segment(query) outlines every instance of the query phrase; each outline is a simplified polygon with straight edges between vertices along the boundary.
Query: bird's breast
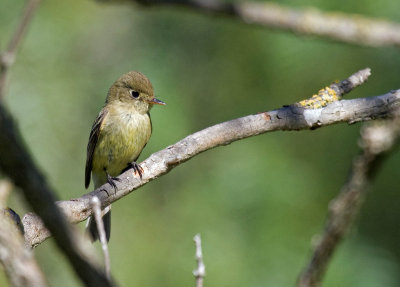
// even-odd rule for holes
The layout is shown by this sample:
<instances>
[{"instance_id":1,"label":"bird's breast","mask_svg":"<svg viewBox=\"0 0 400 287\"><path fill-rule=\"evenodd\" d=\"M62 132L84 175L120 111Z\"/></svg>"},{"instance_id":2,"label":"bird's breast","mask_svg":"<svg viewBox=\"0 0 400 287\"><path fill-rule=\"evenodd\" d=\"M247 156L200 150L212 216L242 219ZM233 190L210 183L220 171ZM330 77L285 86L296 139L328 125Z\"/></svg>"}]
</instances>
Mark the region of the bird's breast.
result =
<instances>
[{"instance_id":1,"label":"bird's breast","mask_svg":"<svg viewBox=\"0 0 400 287\"><path fill-rule=\"evenodd\" d=\"M143 114L127 109L111 109L104 121L94 153L93 162L93 172L104 172L104 167L111 176L118 176L123 169L127 167L127 164L135 160L139 155L149 139L151 135L151 122L148 114Z\"/></svg>"}]
</instances>

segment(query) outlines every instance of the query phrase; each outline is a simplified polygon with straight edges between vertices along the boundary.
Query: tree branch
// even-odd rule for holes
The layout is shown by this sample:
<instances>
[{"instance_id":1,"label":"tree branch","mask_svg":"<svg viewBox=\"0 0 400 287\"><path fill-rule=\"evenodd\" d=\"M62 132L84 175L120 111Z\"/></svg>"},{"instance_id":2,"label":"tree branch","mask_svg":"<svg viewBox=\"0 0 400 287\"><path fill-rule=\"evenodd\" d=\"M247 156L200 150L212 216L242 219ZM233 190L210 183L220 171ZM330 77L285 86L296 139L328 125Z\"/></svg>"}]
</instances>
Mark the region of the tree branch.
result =
<instances>
[{"instance_id":1,"label":"tree branch","mask_svg":"<svg viewBox=\"0 0 400 287\"><path fill-rule=\"evenodd\" d=\"M22 42L23 37L33 18L35 12L41 0L29 0L26 6L22 17L18 27L15 32L10 42L7 47L6 51L1 54L0 59L0 100L4 99L5 88L9 69L14 62L18 49Z\"/></svg>"},{"instance_id":2,"label":"tree branch","mask_svg":"<svg viewBox=\"0 0 400 287\"><path fill-rule=\"evenodd\" d=\"M105 273L108 279L111 280L111 275L110 260L105 230L101 212L100 201L97 197L93 197L91 200L91 204L94 216L94 220L96 221L96 225L98 230L99 240L101 244L104 257Z\"/></svg>"},{"instance_id":3,"label":"tree branch","mask_svg":"<svg viewBox=\"0 0 400 287\"><path fill-rule=\"evenodd\" d=\"M54 203L55 201L52 190L42 174L36 166L26 149L15 125L13 120L4 107L0 104L0 169L13 180L14 184L20 188L25 198L33 209L44 221L46 225L54 236L56 244L64 253L69 260L76 273L87 286L112 286L105 276L86 254L78 240L76 233L65 219Z\"/></svg>"},{"instance_id":4,"label":"tree branch","mask_svg":"<svg viewBox=\"0 0 400 287\"><path fill-rule=\"evenodd\" d=\"M100 270L91 260L87 249L82 246L74 230L65 219L54 203L55 199L51 189L44 177L34 163L23 143L23 141L15 124L11 116L1 104L0 107L0 141L1 145L0 154L0 169L13 180L16 186L20 187L25 198L37 214L41 216L47 226L54 236L56 244L64 253L69 260L75 271L82 281L88 286L112 286L112 284ZM0 100L4 97L6 81L10 67L14 62L18 49L21 44L26 31L30 24L40 0L29 0L27 4L19 25L10 42L6 50L0 57Z\"/></svg>"},{"instance_id":5,"label":"tree branch","mask_svg":"<svg viewBox=\"0 0 400 287\"><path fill-rule=\"evenodd\" d=\"M298 284L299 287L314 287L321 286L322 278L334 252L349 229L366 195L368 184L372 179L383 160L399 139L400 133L400 117L396 118L385 123L379 123L363 127L361 131L360 147L362 148L361 154L354 158L352 168L347 182L343 187L341 193L329 204L329 213L325 229L319 241L316 245L311 259L308 265L300 276Z\"/></svg>"},{"instance_id":6,"label":"tree branch","mask_svg":"<svg viewBox=\"0 0 400 287\"><path fill-rule=\"evenodd\" d=\"M379 118L390 117L392 113L400 104L400 89L380 96L348 100L337 100L321 108L303 108L301 102L275 110L247 116L218 124L195 133L168 147L153 154L140 164L144 171L142 180L135 176L132 169L128 170L119 176L119 180L115 182L117 191L107 183L94 191L75 199L56 202L70 222L76 223L85 220L92 212L90 201L92 197L97 196L100 200L103 208L127 195L138 188L170 171L176 166L207 150L220 146L229 144L238 140L268 132L284 130L305 130L312 129L342 122L352 123ZM22 219L26 233L26 239L32 246L39 244L49 236L40 220L33 213L28 213ZM365 81L369 74L367 69L356 73L347 79L338 84L331 84L332 90L339 90L332 94L339 98L344 93ZM305 101L309 103L316 102L316 95ZM328 87L321 91L330 91Z\"/></svg>"},{"instance_id":7,"label":"tree branch","mask_svg":"<svg viewBox=\"0 0 400 287\"><path fill-rule=\"evenodd\" d=\"M196 287L203 287L203 283L205 275L206 275L204 262L203 261L203 257L200 234L196 234L193 239L195 243L196 250L195 255L197 266L197 267L193 272L194 277L195 275L196 283Z\"/></svg>"},{"instance_id":8,"label":"tree branch","mask_svg":"<svg viewBox=\"0 0 400 287\"><path fill-rule=\"evenodd\" d=\"M33 256L31 250L27 250L23 236L16 222L13 221L14 215L11 210L4 209L0 209L0 261L12 286L23 287L46 287L48 285L44 276Z\"/></svg>"},{"instance_id":9,"label":"tree branch","mask_svg":"<svg viewBox=\"0 0 400 287\"><path fill-rule=\"evenodd\" d=\"M131 0L131 2L136 2L145 6L161 6L184 7L200 13L223 15L228 16L245 23L270 28L290 31L296 34L305 35L318 36L346 43L370 46L400 46L400 24L382 20L377 20L353 14L351 15L338 12L322 12L314 8L304 9L295 9L275 3L269 2L240 2L232 3L224 1L212 0ZM104 2L114 2L110 0L100 0Z\"/></svg>"}]
</instances>

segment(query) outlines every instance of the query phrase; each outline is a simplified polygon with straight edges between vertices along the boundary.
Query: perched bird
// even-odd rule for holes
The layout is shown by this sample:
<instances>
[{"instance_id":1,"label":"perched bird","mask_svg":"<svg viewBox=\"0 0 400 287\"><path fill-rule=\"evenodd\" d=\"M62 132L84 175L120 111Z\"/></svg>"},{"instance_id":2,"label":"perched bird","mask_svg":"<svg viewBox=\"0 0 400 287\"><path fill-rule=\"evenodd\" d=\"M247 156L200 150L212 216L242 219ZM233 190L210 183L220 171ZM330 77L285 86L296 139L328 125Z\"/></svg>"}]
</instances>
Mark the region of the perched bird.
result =
<instances>
[{"instance_id":1,"label":"perched bird","mask_svg":"<svg viewBox=\"0 0 400 287\"><path fill-rule=\"evenodd\" d=\"M152 131L152 125L149 112L151 108L154 104L165 105L165 103L155 98L152 85L148 78L139 72L131 71L121 76L109 89L105 104L93 124L90 134L87 149L87 156L85 172L85 187L88 188L92 174L95 189L107 182L115 187L114 179L125 170L132 167L141 179L143 170L136 162L140 154L150 138ZM106 235L108 241L110 237L111 219L111 205L102 211ZM99 238L96 222L93 217L90 217L86 226L93 242Z\"/></svg>"}]
</instances>

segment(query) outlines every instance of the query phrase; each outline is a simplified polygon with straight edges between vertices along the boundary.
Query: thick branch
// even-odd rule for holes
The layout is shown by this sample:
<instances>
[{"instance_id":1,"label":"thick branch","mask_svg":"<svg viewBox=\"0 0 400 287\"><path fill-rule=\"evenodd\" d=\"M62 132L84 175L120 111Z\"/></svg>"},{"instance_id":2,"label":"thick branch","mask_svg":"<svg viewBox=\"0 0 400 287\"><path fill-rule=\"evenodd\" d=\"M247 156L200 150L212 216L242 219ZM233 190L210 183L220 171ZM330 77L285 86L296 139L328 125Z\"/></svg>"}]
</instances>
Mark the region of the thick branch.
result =
<instances>
[{"instance_id":1,"label":"thick branch","mask_svg":"<svg viewBox=\"0 0 400 287\"><path fill-rule=\"evenodd\" d=\"M0 209L0 261L2 264L12 286L25 287L43 287L48 286L44 276L34 258L32 251L27 249L21 231L18 226L18 222L14 222L13 214L11 210L4 209Z\"/></svg>"},{"instance_id":2,"label":"thick branch","mask_svg":"<svg viewBox=\"0 0 400 287\"><path fill-rule=\"evenodd\" d=\"M257 25L269 28L287 30L302 35L319 36L342 42L360 45L375 46L384 46L389 45L400 46L400 24L392 22L372 19L359 15L334 12L321 12L314 8L304 9L294 9L280 4L269 2L242 2L230 3L225 1L211 0L130 0L133 2L137 2L147 6L178 6L187 8L202 13L224 15L229 16L245 23Z\"/></svg>"},{"instance_id":3,"label":"thick branch","mask_svg":"<svg viewBox=\"0 0 400 287\"><path fill-rule=\"evenodd\" d=\"M51 190L44 177L34 163L26 149L12 118L8 113L3 106L0 105L0 141L1 145L0 154L0 169L13 180L16 186L20 187L25 198L36 213L42 217L47 226L54 236L57 245L64 253L69 260L75 271L82 281L88 286L112 286L103 273L92 262L79 240L75 235L76 234L54 203L55 199ZM14 62L18 49L22 42L25 33L30 24L40 0L29 0L27 4L19 25L10 42L5 52L2 53L0 59L0 101L4 96L5 86L8 73L10 67ZM49 232L45 229L44 233Z\"/></svg>"},{"instance_id":4,"label":"thick branch","mask_svg":"<svg viewBox=\"0 0 400 287\"><path fill-rule=\"evenodd\" d=\"M86 219L91 214L90 199L96 195L100 200L103 208L147 183L168 172L178 165L192 158L201 152L242 139L268 132L283 130L296 130L313 129L341 122L351 123L379 118L390 117L395 108L400 105L400 89L380 96L350 100L336 101L323 108L315 109L305 109L296 105L287 106L280 109L247 116L218 124L188 136L175 144L153 154L140 165L145 170L141 181L131 169L118 176L119 180L115 181L117 188L116 193L112 186L106 184L94 191L79 198L66 201L61 201L57 203L71 222L79 222ZM44 230L42 224L33 214L29 213L24 216L23 220L26 233L26 238L31 245L39 244L50 235L45 232L41 235L40 231ZM350 82L353 86L366 80L367 75L364 70L354 74L360 77L351 77L337 85L341 88L341 84Z\"/></svg>"},{"instance_id":5,"label":"thick branch","mask_svg":"<svg viewBox=\"0 0 400 287\"><path fill-rule=\"evenodd\" d=\"M374 125L370 125L362 129L360 145L363 148L361 154L354 159L351 171L347 182L343 187L341 192L331 203L329 207L329 213L324 232L315 248L311 259L304 271L299 278L298 287L314 287L321 286L321 281L334 252L351 226L358 211L366 195L368 184L371 180L383 158L394 145L400 136L400 122L399 117L395 119L387 122Z\"/></svg>"},{"instance_id":6,"label":"thick branch","mask_svg":"<svg viewBox=\"0 0 400 287\"><path fill-rule=\"evenodd\" d=\"M55 198L51 189L44 177L34 163L26 149L15 125L13 120L4 107L0 104L0 169L13 180L14 184L20 188L25 198L33 209L44 221L46 225L54 236L57 245L64 253L80 278L84 281L87 286L112 286L105 276L85 255L86 253L81 249L75 234L70 226L54 203Z\"/></svg>"}]
</instances>

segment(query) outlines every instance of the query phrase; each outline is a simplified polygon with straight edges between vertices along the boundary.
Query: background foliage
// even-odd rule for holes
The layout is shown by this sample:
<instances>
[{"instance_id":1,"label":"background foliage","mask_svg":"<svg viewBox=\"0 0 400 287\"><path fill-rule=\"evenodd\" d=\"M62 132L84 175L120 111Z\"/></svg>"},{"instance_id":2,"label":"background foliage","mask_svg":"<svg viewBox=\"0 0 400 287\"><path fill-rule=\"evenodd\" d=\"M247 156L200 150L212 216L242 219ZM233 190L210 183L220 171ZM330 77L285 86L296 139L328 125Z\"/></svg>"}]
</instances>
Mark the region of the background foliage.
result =
<instances>
[{"instance_id":1,"label":"background foliage","mask_svg":"<svg viewBox=\"0 0 400 287\"><path fill-rule=\"evenodd\" d=\"M26 143L62 199L77 197L84 193L84 170L87 142L91 124L102 106L109 86L122 74L130 70L140 70L152 80L157 96L169 104L165 107L155 107L152 111L154 133L142 155L142 159L191 133L216 123L249 114L280 107L305 98L336 79L343 79L363 67L372 67L372 74L369 82L351 93L348 97L362 97L382 94L399 87L400 60L398 49L359 47L245 25L224 17L210 17L179 9L147 8L127 4L108 5L92 1L66 1L54 0L42 2L12 71L6 103L18 120ZM271 133L248 139L204 153L113 205L113 226L110 246L112 273L121 286L193 286L194 252L193 235L198 232L202 234L207 286L292 286L310 254L311 239L322 229L329 201L338 193L346 177L352 158L357 152L357 141L360 124L350 126L338 125L313 131ZM385 165L374 183L354 229L336 254L327 275L324 286L400 286L399 175L399 151ZM319 9L353 13L400 22L400 1L301 1L279 1L299 8L313 6ZM76 286L80 285L51 241L36 248L36 254L53 286ZM25 1L0 0L0 43L2 49L13 32ZM10 204L22 215L25 211L15 193ZM0 273L0 286L6 285L4 274Z\"/></svg>"}]
</instances>

